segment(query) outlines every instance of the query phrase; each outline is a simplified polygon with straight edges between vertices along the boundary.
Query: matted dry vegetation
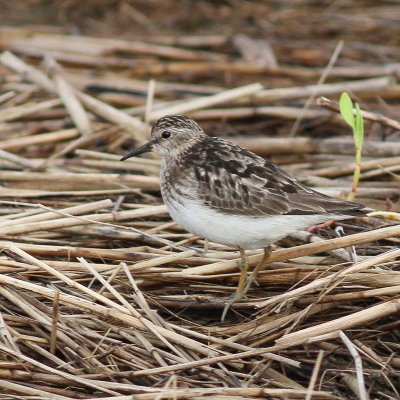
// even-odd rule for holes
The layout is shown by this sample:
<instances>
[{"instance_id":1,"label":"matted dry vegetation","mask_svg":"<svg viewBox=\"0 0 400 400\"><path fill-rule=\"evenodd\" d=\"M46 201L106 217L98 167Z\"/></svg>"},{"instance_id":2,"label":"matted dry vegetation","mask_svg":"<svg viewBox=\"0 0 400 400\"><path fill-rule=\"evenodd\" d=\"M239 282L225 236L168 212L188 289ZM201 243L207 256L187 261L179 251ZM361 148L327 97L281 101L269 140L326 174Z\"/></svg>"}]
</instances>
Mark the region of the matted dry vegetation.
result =
<instances>
[{"instance_id":1,"label":"matted dry vegetation","mask_svg":"<svg viewBox=\"0 0 400 400\"><path fill-rule=\"evenodd\" d=\"M393 2L353 1L345 2L206 2L143 1L91 2L3 2L3 10L17 26L0 26L0 248L0 398L5 399L238 399L398 399L400 390L400 249L399 221L366 217L340 223L342 234L331 227L311 233L302 232L278 243L265 270L261 272L246 299L233 305L224 323L219 320L228 296L234 292L239 276L237 251L189 235L170 220L159 194L158 159L136 158L120 163L120 156L147 137L149 123L168 113L185 113L196 119L211 135L221 135L270 159L318 190L344 199L351 187L354 153L351 134L338 115L335 101L344 89L361 104L367 124L358 201L373 209L398 212L400 193L399 86L400 58L400 6ZM261 256L261 251L248 252L253 266ZM80 27L82 35L68 35L71 27ZM57 21L50 18L57 10Z\"/></svg>"}]
</instances>

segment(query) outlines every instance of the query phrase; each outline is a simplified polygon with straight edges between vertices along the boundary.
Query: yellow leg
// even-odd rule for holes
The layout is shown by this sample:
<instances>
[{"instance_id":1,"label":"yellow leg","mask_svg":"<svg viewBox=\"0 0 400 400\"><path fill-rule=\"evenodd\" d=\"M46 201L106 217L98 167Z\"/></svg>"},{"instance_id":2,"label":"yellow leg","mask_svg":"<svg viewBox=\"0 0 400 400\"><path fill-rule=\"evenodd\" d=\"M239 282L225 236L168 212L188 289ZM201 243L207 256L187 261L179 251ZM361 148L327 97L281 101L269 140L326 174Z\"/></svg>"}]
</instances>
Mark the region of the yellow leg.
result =
<instances>
[{"instance_id":1,"label":"yellow leg","mask_svg":"<svg viewBox=\"0 0 400 400\"><path fill-rule=\"evenodd\" d=\"M230 299L229 299L224 308L221 318L221 322L223 322L228 311L232 304L240 300L247 292L251 286L252 283L256 278L260 270L264 267L266 262L270 256L272 250L270 246L264 248L264 254L262 258L250 276L247 279L247 272L249 267L247 257L244 250L240 248L241 261L242 267L241 274L235 295Z\"/></svg>"},{"instance_id":2,"label":"yellow leg","mask_svg":"<svg viewBox=\"0 0 400 400\"><path fill-rule=\"evenodd\" d=\"M232 298L229 299L225 305L224 309L221 316L221 322L223 322L228 311L231 305L242 298L243 294L243 289L244 289L247 276L247 272L249 267L247 257L245 251L241 248L239 248L241 259L241 263L240 267L241 273L236 291Z\"/></svg>"},{"instance_id":3,"label":"yellow leg","mask_svg":"<svg viewBox=\"0 0 400 400\"><path fill-rule=\"evenodd\" d=\"M239 248L241 259L241 273L238 284L236 290L236 296L241 296L238 298L241 298L243 290L244 290L248 270L249 266L246 254L244 250L240 248Z\"/></svg>"},{"instance_id":4,"label":"yellow leg","mask_svg":"<svg viewBox=\"0 0 400 400\"><path fill-rule=\"evenodd\" d=\"M247 281L244 289L242 295L245 295L251 286L254 281L255 281L257 277L259 272L263 269L270 256L272 252L272 250L271 246L267 246L269 247L264 248L264 254L262 258L251 274Z\"/></svg>"}]
</instances>

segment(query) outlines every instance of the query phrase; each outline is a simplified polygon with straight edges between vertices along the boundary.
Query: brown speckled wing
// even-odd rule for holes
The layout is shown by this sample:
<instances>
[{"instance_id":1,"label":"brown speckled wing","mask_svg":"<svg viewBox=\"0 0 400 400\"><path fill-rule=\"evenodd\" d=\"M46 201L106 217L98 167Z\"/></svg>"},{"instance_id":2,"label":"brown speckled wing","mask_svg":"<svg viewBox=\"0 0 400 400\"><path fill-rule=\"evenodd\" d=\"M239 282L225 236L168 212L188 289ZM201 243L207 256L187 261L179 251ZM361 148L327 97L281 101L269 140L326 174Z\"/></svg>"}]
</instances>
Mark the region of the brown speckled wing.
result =
<instances>
[{"instance_id":1,"label":"brown speckled wing","mask_svg":"<svg viewBox=\"0 0 400 400\"><path fill-rule=\"evenodd\" d=\"M199 198L206 205L225 213L257 217L261 217L290 214L292 215L325 214L361 216L365 214L361 209L365 207L358 203L337 200L308 188L276 166L251 152L234 145L220 138L209 137L193 149L187 156L184 164L193 173L198 183L197 192Z\"/></svg>"}]
</instances>

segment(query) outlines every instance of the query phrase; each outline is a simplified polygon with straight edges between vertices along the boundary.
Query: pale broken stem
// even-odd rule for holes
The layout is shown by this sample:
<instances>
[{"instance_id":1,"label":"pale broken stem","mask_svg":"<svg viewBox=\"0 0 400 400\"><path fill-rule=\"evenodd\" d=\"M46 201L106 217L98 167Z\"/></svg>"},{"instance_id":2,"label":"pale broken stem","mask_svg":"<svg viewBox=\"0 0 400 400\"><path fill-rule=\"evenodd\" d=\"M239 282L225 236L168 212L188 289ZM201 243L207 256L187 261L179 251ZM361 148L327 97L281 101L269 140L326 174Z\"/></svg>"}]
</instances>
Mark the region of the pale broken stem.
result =
<instances>
[{"instance_id":1,"label":"pale broken stem","mask_svg":"<svg viewBox=\"0 0 400 400\"><path fill-rule=\"evenodd\" d=\"M16 92L14 90L10 90L10 91L4 93L0 95L0 104L1 104L9 100L16 95Z\"/></svg>"},{"instance_id":2,"label":"pale broken stem","mask_svg":"<svg viewBox=\"0 0 400 400\"><path fill-rule=\"evenodd\" d=\"M363 371L362 362L361 358L355 346L348 338L341 329L339 332L340 337L348 349L354 360L355 364L356 372L358 387L358 392L357 394L360 400L368 400L369 397L366 391L365 386Z\"/></svg>"},{"instance_id":3,"label":"pale broken stem","mask_svg":"<svg viewBox=\"0 0 400 400\"><path fill-rule=\"evenodd\" d=\"M50 100L46 100L41 102L33 102L15 106L10 108L6 108L0 111L0 122L10 121L29 115L34 114L38 112L56 107L62 104L59 99L54 99Z\"/></svg>"},{"instance_id":4,"label":"pale broken stem","mask_svg":"<svg viewBox=\"0 0 400 400\"><path fill-rule=\"evenodd\" d=\"M248 85L228 90L212 95L200 97L194 99L186 100L180 103L176 104L154 111L150 114L149 119L153 121L168 114L181 114L222 103L234 100L239 98L253 95L261 90L264 87L259 83L254 83Z\"/></svg>"},{"instance_id":5,"label":"pale broken stem","mask_svg":"<svg viewBox=\"0 0 400 400\"><path fill-rule=\"evenodd\" d=\"M171 375L163 386L162 388L162 392L161 390L154 399L155 400L161 400L165 398L164 392L165 393L172 385L172 393L175 393L177 389L177 380L176 375ZM173 400L177 400L177 398L175 394L174 394L172 398Z\"/></svg>"},{"instance_id":6,"label":"pale broken stem","mask_svg":"<svg viewBox=\"0 0 400 400\"><path fill-rule=\"evenodd\" d=\"M15 229L19 225L24 230L20 233L24 233L27 224L46 222L63 217L70 217L75 215L84 214L102 209L109 209L113 204L110 199L106 199L89 203L57 210L40 204L35 204L11 201L0 201L0 204L10 204L20 206L36 208L40 210L44 210L44 212L39 212L33 215L26 215L26 212L22 212L20 217L16 215L11 219L5 220L4 222L0 222L0 227L2 227L2 232L4 235L3 229L7 226L11 226L11 229Z\"/></svg>"},{"instance_id":7,"label":"pale broken stem","mask_svg":"<svg viewBox=\"0 0 400 400\"><path fill-rule=\"evenodd\" d=\"M218 119L226 119L233 120L256 117L277 117L281 119L296 119L301 117L304 120L323 118L330 116L329 111L310 109L306 110L288 106L245 106L241 107L203 109L190 112L189 116L197 121L201 120L202 121Z\"/></svg>"},{"instance_id":8,"label":"pale broken stem","mask_svg":"<svg viewBox=\"0 0 400 400\"><path fill-rule=\"evenodd\" d=\"M155 91L155 81L154 79L150 79L148 84L148 88L147 93L145 111L145 115L144 119L146 124L149 124L150 120L151 111L153 108L154 97Z\"/></svg>"},{"instance_id":9,"label":"pale broken stem","mask_svg":"<svg viewBox=\"0 0 400 400\"><path fill-rule=\"evenodd\" d=\"M204 399L224 400L227 399L254 399L258 398L271 399L303 399L306 394L306 390L302 389L285 389L281 388L277 389L273 389L261 387L223 387L223 395L220 395L222 389L218 388L195 388L173 389L162 391L162 399L170 399L174 400L191 399L195 400ZM138 393L134 395L134 400L155 400L155 394L162 388L155 388L152 393ZM315 398L321 400L336 399L331 393L326 391L314 391ZM92 399L94 400L132 400L132 395L112 397L98 397Z\"/></svg>"},{"instance_id":10,"label":"pale broken stem","mask_svg":"<svg viewBox=\"0 0 400 400\"><path fill-rule=\"evenodd\" d=\"M326 66L319 79L316 85L314 90L307 99L303 108L307 112L310 107L318 93L320 87L324 82L329 74L333 66L336 62L342 50L344 44L344 40L340 40L331 56L327 66ZM299 116L296 120L291 129L288 136L292 137L295 135L304 117Z\"/></svg>"},{"instance_id":11,"label":"pale broken stem","mask_svg":"<svg viewBox=\"0 0 400 400\"><path fill-rule=\"evenodd\" d=\"M28 159L0 149L0 159L3 159L21 166L28 169L35 169L37 168L39 164L35 161L31 160Z\"/></svg>"},{"instance_id":12,"label":"pale broken stem","mask_svg":"<svg viewBox=\"0 0 400 400\"><path fill-rule=\"evenodd\" d=\"M291 333L286 335L281 338L276 340L277 345L290 346L299 345L303 343L313 343L335 338L338 336L338 330L341 329L343 330L352 328L356 326L361 326L391 314L397 314L400 307L400 299L395 299L384 303L376 305L353 314L342 317Z\"/></svg>"},{"instance_id":13,"label":"pale broken stem","mask_svg":"<svg viewBox=\"0 0 400 400\"><path fill-rule=\"evenodd\" d=\"M134 278L126 263L122 262L120 265L127 277L133 289L132 296L135 301L145 313L150 321L155 325L162 326L157 318L157 313L153 312L150 307L143 294L138 287Z\"/></svg>"},{"instance_id":14,"label":"pale broken stem","mask_svg":"<svg viewBox=\"0 0 400 400\"><path fill-rule=\"evenodd\" d=\"M114 125L113 127L106 129L99 128L100 130L96 128L89 133L81 136L77 139L72 141L58 152L54 153L46 160L41 164L44 166L50 161L51 166L51 161L56 159L72 151L78 147L83 146L89 143L92 143L102 138L118 131L120 129Z\"/></svg>"},{"instance_id":15,"label":"pale broken stem","mask_svg":"<svg viewBox=\"0 0 400 400\"><path fill-rule=\"evenodd\" d=\"M313 95L317 89L319 96L327 96L340 94L344 91L359 94L367 92L370 93L380 91L388 88L394 84L395 80L391 77L381 77L377 78L372 78L349 81L345 81L330 83L287 87L281 88L265 89L257 93L252 99L254 104L264 104L267 102L281 101L290 99L303 98ZM318 98L316 103L320 104Z\"/></svg>"},{"instance_id":16,"label":"pale broken stem","mask_svg":"<svg viewBox=\"0 0 400 400\"><path fill-rule=\"evenodd\" d=\"M305 400L311 400L313 393L313 389L315 385L318 375L322 363L322 359L324 354L324 350L320 350L318 354L309 384L307 391L307 396L306 394Z\"/></svg>"},{"instance_id":17,"label":"pale broken stem","mask_svg":"<svg viewBox=\"0 0 400 400\"><path fill-rule=\"evenodd\" d=\"M389 301L375 305L366 309L326 322L319 324L285 335L275 342L279 345L298 345L302 343L311 343L323 340L334 338L338 336L338 330L343 330L366 324L370 322L398 312L400 307L400 299L394 299Z\"/></svg>"},{"instance_id":18,"label":"pale broken stem","mask_svg":"<svg viewBox=\"0 0 400 400\"><path fill-rule=\"evenodd\" d=\"M57 341L58 322L60 318L59 317L59 297L60 293L58 289L56 289L54 298L53 299L52 320L50 336L50 353L54 355L56 351Z\"/></svg>"},{"instance_id":19,"label":"pale broken stem","mask_svg":"<svg viewBox=\"0 0 400 400\"><path fill-rule=\"evenodd\" d=\"M15 351L22 354L20 350L14 337L10 331L10 329L4 320L2 312L0 312L0 336L4 344Z\"/></svg>"},{"instance_id":20,"label":"pale broken stem","mask_svg":"<svg viewBox=\"0 0 400 400\"><path fill-rule=\"evenodd\" d=\"M79 134L78 129L72 128L74 129L66 129L49 133L43 133L27 136L19 137L8 139L2 140L0 143L0 148L4 150L5 149L10 149L21 148L30 146L34 145L52 143L53 145L57 142L65 141L76 138Z\"/></svg>"},{"instance_id":21,"label":"pale broken stem","mask_svg":"<svg viewBox=\"0 0 400 400\"><path fill-rule=\"evenodd\" d=\"M64 104L71 118L78 129L83 136L89 135L92 131L90 120L80 101L77 97L74 89L66 79L61 67L52 56L46 55L44 61L44 63L47 69L49 77L54 81L56 92Z\"/></svg>"}]
</instances>

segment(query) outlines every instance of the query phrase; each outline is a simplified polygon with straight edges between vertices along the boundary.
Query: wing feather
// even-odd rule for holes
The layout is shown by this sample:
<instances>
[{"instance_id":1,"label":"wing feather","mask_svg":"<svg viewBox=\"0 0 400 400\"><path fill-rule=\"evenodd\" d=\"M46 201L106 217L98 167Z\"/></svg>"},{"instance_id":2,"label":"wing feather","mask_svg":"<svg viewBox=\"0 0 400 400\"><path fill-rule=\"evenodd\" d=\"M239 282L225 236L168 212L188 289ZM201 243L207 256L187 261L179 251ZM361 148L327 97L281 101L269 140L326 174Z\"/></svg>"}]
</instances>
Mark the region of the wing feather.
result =
<instances>
[{"instance_id":1,"label":"wing feather","mask_svg":"<svg viewBox=\"0 0 400 400\"><path fill-rule=\"evenodd\" d=\"M307 214L364 215L361 209L365 207L358 203L339 200L322 194L306 186L276 166L251 152L234 145L222 139L210 137L202 143L198 150L198 157L194 156L190 164L198 183L197 194L204 204L228 214L246 215L256 217L290 214L296 215Z\"/></svg>"}]
</instances>

